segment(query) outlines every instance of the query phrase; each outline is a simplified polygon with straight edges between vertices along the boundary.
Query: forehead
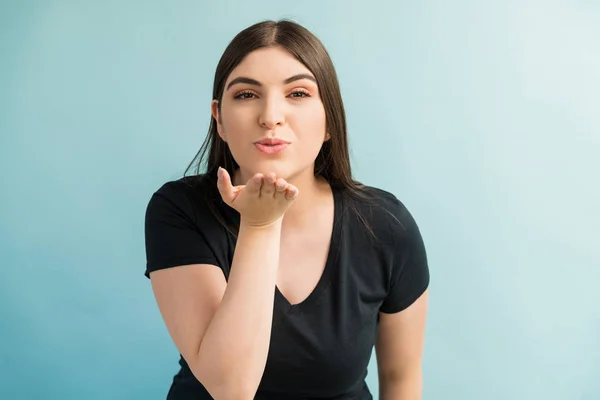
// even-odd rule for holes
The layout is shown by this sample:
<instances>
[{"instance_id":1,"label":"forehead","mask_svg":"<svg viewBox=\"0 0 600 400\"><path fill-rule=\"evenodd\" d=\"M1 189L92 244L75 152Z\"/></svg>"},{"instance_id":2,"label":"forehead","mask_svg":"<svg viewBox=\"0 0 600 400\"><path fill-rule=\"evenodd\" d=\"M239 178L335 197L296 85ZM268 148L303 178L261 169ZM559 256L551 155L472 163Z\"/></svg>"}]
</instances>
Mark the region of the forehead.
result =
<instances>
[{"instance_id":1,"label":"forehead","mask_svg":"<svg viewBox=\"0 0 600 400\"><path fill-rule=\"evenodd\" d=\"M287 78L301 73L313 75L307 67L305 66L286 50L280 47L271 47L269 48L262 48L249 53L235 69L231 73L227 80L228 82L237 77L242 76L252 78L264 83L274 82L275 83L280 83Z\"/></svg>"}]
</instances>

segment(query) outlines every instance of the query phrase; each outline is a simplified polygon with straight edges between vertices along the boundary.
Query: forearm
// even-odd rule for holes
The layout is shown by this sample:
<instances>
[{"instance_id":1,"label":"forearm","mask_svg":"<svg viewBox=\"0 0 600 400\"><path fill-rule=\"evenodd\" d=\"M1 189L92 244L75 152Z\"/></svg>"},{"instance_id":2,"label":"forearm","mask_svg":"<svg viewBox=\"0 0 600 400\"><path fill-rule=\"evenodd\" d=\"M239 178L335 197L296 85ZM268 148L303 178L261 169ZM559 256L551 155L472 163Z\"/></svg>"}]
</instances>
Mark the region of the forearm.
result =
<instances>
[{"instance_id":1,"label":"forearm","mask_svg":"<svg viewBox=\"0 0 600 400\"><path fill-rule=\"evenodd\" d=\"M411 374L399 377L380 377L379 382L379 396L380 400L421 400L422 396L422 388L423 384L422 373L419 371Z\"/></svg>"},{"instance_id":2,"label":"forearm","mask_svg":"<svg viewBox=\"0 0 600 400\"><path fill-rule=\"evenodd\" d=\"M225 398L253 398L265 368L270 339L279 254L281 230L281 224L277 223L269 227L257 228L241 225L226 290L218 310L213 317L201 343L198 360L204 363L199 369L211 382L219 382L215 385Z\"/></svg>"}]
</instances>

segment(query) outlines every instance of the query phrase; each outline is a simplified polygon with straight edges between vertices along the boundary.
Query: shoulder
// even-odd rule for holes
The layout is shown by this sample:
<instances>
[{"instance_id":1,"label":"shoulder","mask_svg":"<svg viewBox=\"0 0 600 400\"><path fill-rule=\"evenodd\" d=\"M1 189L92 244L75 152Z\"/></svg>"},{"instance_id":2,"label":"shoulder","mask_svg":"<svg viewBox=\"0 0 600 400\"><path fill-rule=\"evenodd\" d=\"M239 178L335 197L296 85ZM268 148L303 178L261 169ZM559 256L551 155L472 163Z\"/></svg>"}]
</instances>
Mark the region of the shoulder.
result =
<instances>
[{"instance_id":1,"label":"shoulder","mask_svg":"<svg viewBox=\"0 0 600 400\"><path fill-rule=\"evenodd\" d=\"M216 188L216 180L211 180L208 175L204 174L199 175L187 176L178 179L165 182L154 192L152 197L163 197L174 201L178 201L202 199L206 200L214 197L218 192Z\"/></svg>"},{"instance_id":2,"label":"shoulder","mask_svg":"<svg viewBox=\"0 0 600 400\"><path fill-rule=\"evenodd\" d=\"M395 229L408 230L415 224L414 218L405 203L399 199L396 195L389 191L376 187L366 185L362 185L358 193L359 194L347 195L351 204L365 215L370 217L373 223L380 225L386 225Z\"/></svg>"},{"instance_id":3,"label":"shoulder","mask_svg":"<svg viewBox=\"0 0 600 400\"><path fill-rule=\"evenodd\" d=\"M217 199L218 191L214 189L211 181L207 175L196 175L184 177L176 180L166 181L152 193L146 211L147 216L168 211L179 214L184 217L194 220L201 214L208 209L211 203L216 204L215 199Z\"/></svg>"},{"instance_id":4,"label":"shoulder","mask_svg":"<svg viewBox=\"0 0 600 400\"><path fill-rule=\"evenodd\" d=\"M400 241L408 241L420 236L419 228L415 219L404 202L391 192L380 188L361 184L359 192L351 194L345 190L347 200L356 216L363 221L372 231L378 239L384 240L389 239L396 244Z\"/></svg>"},{"instance_id":5,"label":"shoulder","mask_svg":"<svg viewBox=\"0 0 600 400\"><path fill-rule=\"evenodd\" d=\"M202 174L202 175L187 176L178 179L165 182L153 193L153 196L160 196L174 200L180 200L184 197L193 197L204 194L208 194L210 191L211 181L207 175Z\"/></svg>"}]
</instances>

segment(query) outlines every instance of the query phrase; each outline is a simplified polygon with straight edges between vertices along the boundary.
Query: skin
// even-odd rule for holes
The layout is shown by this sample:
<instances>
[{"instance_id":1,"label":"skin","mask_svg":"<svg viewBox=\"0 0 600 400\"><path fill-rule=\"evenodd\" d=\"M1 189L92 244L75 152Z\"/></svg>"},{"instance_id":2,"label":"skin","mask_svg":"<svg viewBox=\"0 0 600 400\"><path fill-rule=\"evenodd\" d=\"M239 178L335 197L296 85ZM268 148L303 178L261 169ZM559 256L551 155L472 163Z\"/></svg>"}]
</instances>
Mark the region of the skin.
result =
<instances>
[{"instance_id":1,"label":"skin","mask_svg":"<svg viewBox=\"0 0 600 400\"><path fill-rule=\"evenodd\" d=\"M376 351L379 379L380 399L418 400L422 398L422 388L423 384L422 371L422 360L428 303L428 290L422 296L406 309L398 313L392 314L380 313L380 327L376 344Z\"/></svg>"}]
</instances>

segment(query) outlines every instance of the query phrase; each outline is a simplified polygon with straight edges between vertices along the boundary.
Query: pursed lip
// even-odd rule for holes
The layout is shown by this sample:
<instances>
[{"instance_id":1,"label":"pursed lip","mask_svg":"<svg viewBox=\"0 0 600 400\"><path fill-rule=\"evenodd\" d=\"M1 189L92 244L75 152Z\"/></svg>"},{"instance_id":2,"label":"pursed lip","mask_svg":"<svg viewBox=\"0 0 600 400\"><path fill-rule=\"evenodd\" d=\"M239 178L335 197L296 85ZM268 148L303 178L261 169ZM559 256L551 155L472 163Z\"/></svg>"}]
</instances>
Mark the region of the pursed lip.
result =
<instances>
[{"instance_id":1,"label":"pursed lip","mask_svg":"<svg viewBox=\"0 0 600 400\"><path fill-rule=\"evenodd\" d=\"M285 144L289 144L290 142L281 139L275 138L266 138L255 142L255 144L258 144L268 146L273 146Z\"/></svg>"}]
</instances>

